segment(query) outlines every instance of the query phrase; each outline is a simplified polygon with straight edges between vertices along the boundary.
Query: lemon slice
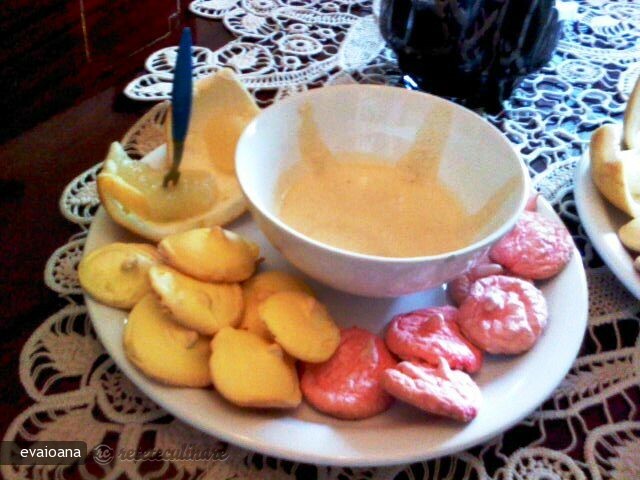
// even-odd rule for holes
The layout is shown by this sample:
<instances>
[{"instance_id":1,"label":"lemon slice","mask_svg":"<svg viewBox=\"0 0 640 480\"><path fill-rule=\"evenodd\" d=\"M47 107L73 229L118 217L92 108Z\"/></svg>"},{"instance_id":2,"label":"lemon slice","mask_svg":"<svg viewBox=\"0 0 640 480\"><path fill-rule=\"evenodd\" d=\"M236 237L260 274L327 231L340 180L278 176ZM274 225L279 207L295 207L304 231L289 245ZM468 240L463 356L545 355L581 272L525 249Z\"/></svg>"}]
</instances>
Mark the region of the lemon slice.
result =
<instances>
[{"instance_id":1,"label":"lemon slice","mask_svg":"<svg viewBox=\"0 0 640 480\"><path fill-rule=\"evenodd\" d=\"M181 181L174 186L162 187L164 169L155 168L143 162L130 159L120 144L116 142L112 144L110 151L100 176L100 188L102 193L110 197L136 216L160 223L169 223L205 213L214 205L216 198L216 180L211 172L202 170L188 170L181 172Z\"/></svg>"},{"instance_id":2,"label":"lemon slice","mask_svg":"<svg viewBox=\"0 0 640 480\"><path fill-rule=\"evenodd\" d=\"M167 156L160 165L152 165L144 159L140 162L130 159L119 143L113 143L97 180L98 191L103 205L113 220L134 233L151 240L158 241L169 235L193 229L227 224L245 212L246 204L234 170L234 160L236 144L244 128L260 110L247 91L229 70L223 70L212 76L196 82L189 130L185 143L180 180L177 185L164 188L161 182L172 160L171 134L168 134ZM169 111L167 123L167 132L171 130L171 115Z\"/></svg>"},{"instance_id":3,"label":"lemon slice","mask_svg":"<svg viewBox=\"0 0 640 480\"><path fill-rule=\"evenodd\" d=\"M157 241L171 234L183 232L195 228L225 224L241 215L245 209L243 196L235 178L228 175L215 176L211 171L181 169L181 179L176 186L162 187L165 169L158 169L139 161L130 159L120 144L114 141L104 163L103 168L97 179L97 187L102 204L114 221L131 231L147 239Z\"/></svg>"}]
</instances>

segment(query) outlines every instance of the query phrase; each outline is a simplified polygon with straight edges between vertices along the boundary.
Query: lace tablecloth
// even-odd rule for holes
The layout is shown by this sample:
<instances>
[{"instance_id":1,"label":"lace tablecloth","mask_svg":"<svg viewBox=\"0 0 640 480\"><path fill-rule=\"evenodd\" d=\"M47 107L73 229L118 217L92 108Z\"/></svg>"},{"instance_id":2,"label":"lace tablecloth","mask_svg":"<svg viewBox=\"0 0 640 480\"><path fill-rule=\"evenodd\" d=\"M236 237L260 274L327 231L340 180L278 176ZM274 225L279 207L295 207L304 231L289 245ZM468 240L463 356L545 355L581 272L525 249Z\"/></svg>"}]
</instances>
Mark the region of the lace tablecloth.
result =
<instances>
[{"instance_id":1,"label":"lace tablecloth","mask_svg":"<svg viewBox=\"0 0 640 480\"><path fill-rule=\"evenodd\" d=\"M348 469L295 464L225 445L177 421L145 397L122 375L96 338L83 305L76 270L90 222L99 203L94 180L100 164L80 175L66 188L61 200L61 212L80 227L80 232L54 253L46 265L45 280L69 304L43 322L26 343L20 357L20 380L34 404L12 421L4 440L73 439L114 448L173 448L185 444L226 449L225 461L128 461L92 462L78 467L0 467L6 479L65 478L72 468L74 475L88 478L351 479L480 479L521 480L640 479L640 348L639 305L602 264L581 227L572 196L572 174L593 130L604 123L621 120L627 97L640 71L640 4L636 1L580 0L557 3L565 19L563 37L551 62L541 71L525 79L501 114L486 117L511 139L528 166L536 187L556 208L573 233L587 268L590 296L590 319L580 357L550 399L518 426L469 451L427 462L382 469ZM195 51L196 76L204 76L226 65L237 71L261 105L321 84L356 82L397 84L400 78L394 58L377 32L374 3L369 0L195 0L189 7L194 14L221 21L237 38L216 52L200 46ZM168 48L151 55L146 62L147 73L128 84L125 94L139 100L161 100L168 97L176 49ZM142 156L161 141L165 106L159 103L122 140L130 154Z\"/></svg>"}]
</instances>

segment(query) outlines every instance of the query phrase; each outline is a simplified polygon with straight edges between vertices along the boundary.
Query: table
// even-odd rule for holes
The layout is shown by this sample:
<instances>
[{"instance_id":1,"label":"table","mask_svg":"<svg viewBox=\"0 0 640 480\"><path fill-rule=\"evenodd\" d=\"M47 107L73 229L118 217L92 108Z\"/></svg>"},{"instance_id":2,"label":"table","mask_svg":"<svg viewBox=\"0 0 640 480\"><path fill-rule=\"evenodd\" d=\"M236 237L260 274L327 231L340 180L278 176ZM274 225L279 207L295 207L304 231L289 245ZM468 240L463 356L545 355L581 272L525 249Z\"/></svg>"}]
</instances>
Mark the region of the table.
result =
<instances>
[{"instance_id":1,"label":"table","mask_svg":"<svg viewBox=\"0 0 640 480\"><path fill-rule=\"evenodd\" d=\"M640 5L634 2L581 0L559 3L567 19L558 52L547 67L526 79L502 113L488 117L518 148L540 192L552 202L569 227L582 253L590 284L590 323L579 359L554 396L517 427L483 445L451 457L409 466L381 469L328 468L293 464L219 444L229 454L225 462L116 462L104 465L90 463L69 472L77 478L138 477L154 472L163 479L183 475L187 478L466 478L527 479L640 478L640 436L638 370L639 306L602 264L582 230L572 198L572 172L593 130L603 123L620 120L632 81L640 74ZM62 220L56 201L68 181L102 159L109 142L122 136L149 106L122 99L119 84L82 103L2 146L0 154L5 166L2 203L3 277L2 368L4 387L0 392L1 424L5 439L27 436L42 428L55 438L80 438L92 446L101 444L163 448L178 444L212 442L159 410L120 374L91 332L79 294L75 270L87 225L94 207L91 174L80 177L68 198L76 200L75 225ZM269 0L197 0L191 4L197 44L202 46L198 74L204 75L225 64L237 70L261 104L317 85L358 81L395 83L399 76L394 59L375 34L374 2L339 0L333 2ZM146 62L147 70L124 89L130 98L159 100L167 97L172 57L165 49ZM35 474L3 465L1 472L8 479L29 477ZM39 280L48 256L54 252L46 278L57 294L47 291ZM236 38L224 34L219 19Z\"/></svg>"}]
</instances>

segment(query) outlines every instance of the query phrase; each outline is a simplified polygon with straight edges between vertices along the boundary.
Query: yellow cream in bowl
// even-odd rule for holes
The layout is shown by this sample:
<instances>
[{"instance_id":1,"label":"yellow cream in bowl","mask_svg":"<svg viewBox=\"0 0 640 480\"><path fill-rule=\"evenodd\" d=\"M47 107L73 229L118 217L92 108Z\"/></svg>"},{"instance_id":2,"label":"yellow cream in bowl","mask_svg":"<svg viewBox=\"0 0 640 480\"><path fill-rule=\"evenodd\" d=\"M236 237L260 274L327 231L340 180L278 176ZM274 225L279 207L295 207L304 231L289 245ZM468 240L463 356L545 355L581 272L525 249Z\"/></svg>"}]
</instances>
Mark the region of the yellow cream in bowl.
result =
<instances>
[{"instance_id":1,"label":"yellow cream in bowl","mask_svg":"<svg viewBox=\"0 0 640 480\"><path fill-rule=\"evenodd\" d=\"M492 214L517 186L516 177L508 182L475 213L469 213L453 192L439 180L438 174L442 152L451 121L450 110L443 110L431 116L420 131L408 152L398 162L388 162L383 158L361 153L332 153L320 138L308 106L301 111L300 146L301 160L282 175L279 184L279 218L304 235L332 246L359 253L388 257L411 257L433 255L456 250L469 245L481 237Z\"/></svg>"}]
</instances>

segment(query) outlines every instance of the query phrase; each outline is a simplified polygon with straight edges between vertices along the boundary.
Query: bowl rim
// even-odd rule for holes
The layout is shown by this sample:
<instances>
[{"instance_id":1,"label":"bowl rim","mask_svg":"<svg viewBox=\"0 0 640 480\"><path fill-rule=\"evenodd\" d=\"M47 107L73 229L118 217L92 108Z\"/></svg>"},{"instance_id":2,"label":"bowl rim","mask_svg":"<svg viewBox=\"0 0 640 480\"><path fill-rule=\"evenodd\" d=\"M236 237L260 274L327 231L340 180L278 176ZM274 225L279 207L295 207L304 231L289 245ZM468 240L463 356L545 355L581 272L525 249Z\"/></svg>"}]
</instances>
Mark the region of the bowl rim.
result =
<instances>
[{"instance_id":1,"label":"bowl rim","mask_svg":"<svg viewBox=\"0 0 640 480\"><path fill-rule=\"evenodd\" d=\"M321 250L325 250L341 257L379 263L408 264L444 260L461 256L479 250L492 244L513 228L518 218L524 210L531 187L531 180L527 170L519 154L502 132L477 113L453 102L429 93L386 85L364 84L350 84L324 86L299 93L273 103L258 113L244 129L237 143L234 159L237 180L246 198L252 206L276 226L304 243ZM401 92L405 95L412 95L422 99L427 98L430 102L445 103L469 118L483 123L497 135L498 141L503 142L513 153L519 165L524 187L520 193L520 200L517 208L501 225L482 238L462 248L438 254L407 257L393 257L367 254L353 251L334 246L314 239L298 231L283 221L277 216L261 205L246 187L239 165L240 151L240 146L248 140L256 129L256 125L265 112L277 109L284 105L292 103L299 103L301 99L329 94L328 90L334 91L341 90L362 90L391 92L395 95Z\"/></svg>"}]
</instances>

